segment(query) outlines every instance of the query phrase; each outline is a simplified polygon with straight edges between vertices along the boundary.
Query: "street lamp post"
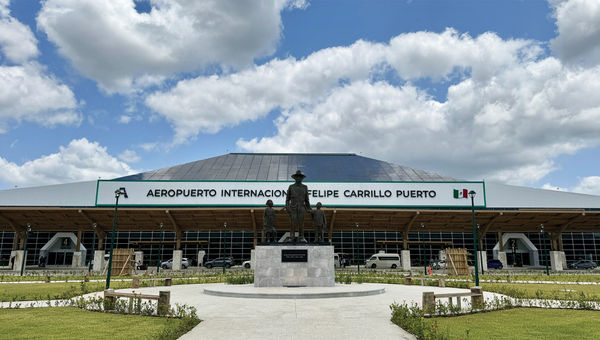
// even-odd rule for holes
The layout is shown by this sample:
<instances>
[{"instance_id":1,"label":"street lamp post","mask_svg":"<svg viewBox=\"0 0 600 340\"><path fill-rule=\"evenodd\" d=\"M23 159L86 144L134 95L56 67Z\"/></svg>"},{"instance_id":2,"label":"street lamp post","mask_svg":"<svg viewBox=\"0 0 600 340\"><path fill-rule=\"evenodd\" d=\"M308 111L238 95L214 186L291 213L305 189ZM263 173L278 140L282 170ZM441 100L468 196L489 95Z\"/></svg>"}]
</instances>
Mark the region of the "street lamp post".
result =
<instances>
[{"instance_id":1,"label":"street lamp post","mask_svg":"<svg viewBox=\"0 0 600 340\"><path fill-rule=\"evenodd\" d=\"M480 261L482 273L483 276L484 274L483 255L484 254L480 253ZM480 226L481 225L477 224L477 231L479 234L480 230ZM482 239L482 244L483 242L483 237ZM482 236L481 234L480 236ZM483 248L483 245L482 246Z\"/></svg>"},{"instance_id":2,"label":"street lamp post","mask_svg":"<svg viewBox=\"0 0 600 340\"><path fill-rule=\"evenodd\" d=\"M223 248L223 258L222 271L224 275L225 273L226 266L227 260L227 254L226 250L227 244L227 240L225 232L227 227L227 222L224 222L224 234L225 234L223 238L224 245Z\"/></svg>"},{"instance_id":3,"label":"street lamp post","mask_svg":"<svg viewBox=\"0 0 600 340\"><path fill-rule=\"evenodd\" d=\"M110 283L112 267L113 252L114 246L115 238L117 223L117 213L119 197L122 195L126 198L128 197L125 188L121 187L115 191L115 208L113 222L113 226L111 236L111 242L109 256L109 260L107 272L106 287L107 291L110 287Z\"/></svg>"},{"instance_id":4,"label":"street lamp post","mask_svg":"<svg viewBox=\"0 0 600 340\"><path fill-rule=\"evenodd\" d=\"M474 250L474 255L475 277L475 286L479 286L478 264L477 250L477 237L475 219L474 198L476 194L476 192L472 190L468 193L471 199L472 207L472 218L473 228Z\"/></svg>"},{"instance_id":5,"label":"street lamp post","mask_svg":"<svg viewBox=\"0 0 600 340\"><path fill-rule=\"evenodd\" d=\"M541 224L541 230L540 232L543 239L543 245L544 249L543 251L546 256L545 263L546 274L549 276L549 268L548 264L549 260L546 246L546 238L544 232L544 224Z\"/></svg>"},{"instance_id":6,"label":"street lamp post","mask_svg":"<svg viewBox=\"0 0 600 340\"><path fill-rule=\"evenodd\" d=\"M159 252L157 262L157 272L158 274L161 265L162 251L163 244L164 240L164 228L163 230L164 225L163 222L160 222L159 226L161 231L161 236L159 244Z\"/></svg>"},{"instance_id":7,"label":"street lamp post","mask_svg":"<svg viewBox=\"0 0 600 340\"><path fill-rule=\"evenodd\" d=\"M95 247L96 237L96 232L95 232L97 225L98 224L94 223L92 224L93 230L93 239L91 253L88 269L88 273L90 273L92 269L92 265L94 258Z\"/></svg>"},{"instance_id":8,"label":"street lamp post","mask_svg":"<svg viewBox=\"0 0 600 340\"><path fill-rule=\"evenodd\" d=\"M422 246L420 246L420 249L422 249L422 256L424 268L424 275L426 275L428 274L427 267L427 261L426 248L421 236L421 240ZM423 230L425 226L424 223L421 223L420 226L422 229ZM421 231L418 235L422 235Z\"/></svg>"},{"instance_id":9,"label":"street lamp post","mask_svg":"<svg viewBox=\"0 0 600 340\"><path fill-rule=\"evenodd\" d=\"M24 245L24 249L22 263L20 275L23 276L26 264L27 246L28 240L28 236L31 231L31 227L29 223L27 225L25 240Z\"/></svg>"}]
</instances>

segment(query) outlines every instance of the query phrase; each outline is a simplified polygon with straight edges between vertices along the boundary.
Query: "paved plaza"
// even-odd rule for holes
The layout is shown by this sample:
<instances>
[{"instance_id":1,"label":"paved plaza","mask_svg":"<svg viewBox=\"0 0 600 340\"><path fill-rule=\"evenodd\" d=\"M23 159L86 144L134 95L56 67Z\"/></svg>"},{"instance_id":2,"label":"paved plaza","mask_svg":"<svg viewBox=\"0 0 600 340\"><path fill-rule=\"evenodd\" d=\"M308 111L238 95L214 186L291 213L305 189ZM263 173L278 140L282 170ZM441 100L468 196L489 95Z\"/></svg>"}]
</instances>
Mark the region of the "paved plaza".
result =
<instances>
[{"instance_id":1,"label":"paved plaza","mask_svg":"<svg viewBox=\"0 0 600 340\"><path fill-rule=\"evenodd\" d=\"M438 293L464 292L469 290L464 289L378 284L353 284L345 287L351 290L356 286L369 287L374 289L385 288L385 293L375 295L351 297L305 299L284 298L276 299L232 297L226 297L203 294L204 289L225 289L226 284L198 284L134 289L136 292L158 294L158 290L171 290L171 304L185 304L195 306L198 310L198 317L204 321L180 339L322 339L416 339L390 321L391 315L390 305L395 302L404 302L421 304L422 292L431 291ZM241 285L234 288L239 291L256 291L252 285ZM258 288L264 293L269 291L280 292L283 288ZM494 293L485 293L485 298L493 298ZM118 290L130 293L131 289ZM297 290L300 288L286 288L290 290ZM342 289L346 285L337 285Z\"/></svg>"}]
</instances>

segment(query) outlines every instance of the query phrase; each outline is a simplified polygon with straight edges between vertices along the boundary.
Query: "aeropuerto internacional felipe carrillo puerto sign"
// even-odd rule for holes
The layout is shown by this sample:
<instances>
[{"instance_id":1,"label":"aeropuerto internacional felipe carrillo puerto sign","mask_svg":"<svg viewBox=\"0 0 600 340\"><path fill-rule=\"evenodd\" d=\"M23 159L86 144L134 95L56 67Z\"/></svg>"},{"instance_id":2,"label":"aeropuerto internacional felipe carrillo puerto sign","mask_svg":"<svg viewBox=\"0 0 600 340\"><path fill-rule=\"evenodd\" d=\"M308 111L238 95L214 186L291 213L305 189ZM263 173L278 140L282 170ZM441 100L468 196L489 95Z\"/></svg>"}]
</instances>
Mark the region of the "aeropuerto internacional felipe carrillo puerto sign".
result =
<instances>
[{"instance_id":1,"label":"aeropuerto internacional felipe carrillo puerto sign","mask_svg":"<svg viewBox=\"0 0 600 340\"><path fill-rule=\"evenodd\" d=\"M284 206L288 186L294 182L283 181L279 182L267 181L263 182L225 181L112 181L98 180L96 202L96 206L113 206L115 202L115 190L125 188L128 197L120 196L119 206L264 206L266 201L271 198L276 206ZM304 182L308 187L309 198L312 205L321 202L324 206L341 207L471 207L471 199L468 194L471 190L476 192L474 203L476 207L486 207L484 182Z\"/></svg>"}]
</instances>

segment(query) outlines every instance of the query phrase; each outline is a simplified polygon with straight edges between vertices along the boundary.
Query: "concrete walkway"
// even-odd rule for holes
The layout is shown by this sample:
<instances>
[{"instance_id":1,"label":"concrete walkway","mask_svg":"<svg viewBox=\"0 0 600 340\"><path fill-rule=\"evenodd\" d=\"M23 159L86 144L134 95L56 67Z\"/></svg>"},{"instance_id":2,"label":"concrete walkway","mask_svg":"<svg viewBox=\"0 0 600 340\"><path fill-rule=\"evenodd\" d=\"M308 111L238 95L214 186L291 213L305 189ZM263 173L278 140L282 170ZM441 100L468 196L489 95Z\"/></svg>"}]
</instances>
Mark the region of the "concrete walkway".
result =
<instances>
[{"instance_id":1,"label":"concrete walkway","mask_svg":"<svg viewBox=\"0 0 600 340\"><path fill-rule=\"evenodd\" d=\"M200 284L196 285L182 285L166 287L155 287L135 289L136 293L158 294L158 290L171 290L171 304L185 304L195 306L199 317L204 321L180 339L308 339L312 340L325 339L415 339L413 336L392 323L390 305L395 302L421 303L422 291L447 292L461 292L468 291L463 289L379 284L362 284L385 288L385 293L370 296L314 299L270 299L227 297L214 296L203 294L203 288L216 288L225 284ZM493 298L494 294L485 292L485 298ZM131 291L131 289L122 289L121 291Z\"/></svg>"}]
</instances>

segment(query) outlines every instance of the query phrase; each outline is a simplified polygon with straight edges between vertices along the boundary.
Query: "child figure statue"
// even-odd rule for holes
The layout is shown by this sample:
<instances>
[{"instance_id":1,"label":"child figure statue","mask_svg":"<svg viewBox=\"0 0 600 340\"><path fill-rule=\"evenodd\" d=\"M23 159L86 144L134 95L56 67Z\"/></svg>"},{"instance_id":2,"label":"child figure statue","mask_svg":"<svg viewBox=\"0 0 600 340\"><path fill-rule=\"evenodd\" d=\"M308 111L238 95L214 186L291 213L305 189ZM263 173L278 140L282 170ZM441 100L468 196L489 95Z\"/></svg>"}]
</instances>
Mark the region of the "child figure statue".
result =
<instances>
[{"instance_id":1,"label":"child figure statue","mask_svg":"<svg viewBox=\"0 0 600 340\"><path fill-rule=\"evenodd\" d=\"M265 236L265 242L277 242L277 235L275 223L275 218L277 211L273 207L273 201L269 199L266 203L267 207L264 212L263 219L263 232Z\"/></svg>"},{"instance_id":2,"label":"child figure statue","mask_svg":"<svg viewBox=\"0 0 600 340\"><path fill-rule=\"evenodd\" d=\"M311 210L312 217L315 228L315 243L324 242L324 229L326 225L326 219L325 214L323 210L321 210L322 205L321 202L318 202L315 210Z\"/></svg>"}]
</instances>

